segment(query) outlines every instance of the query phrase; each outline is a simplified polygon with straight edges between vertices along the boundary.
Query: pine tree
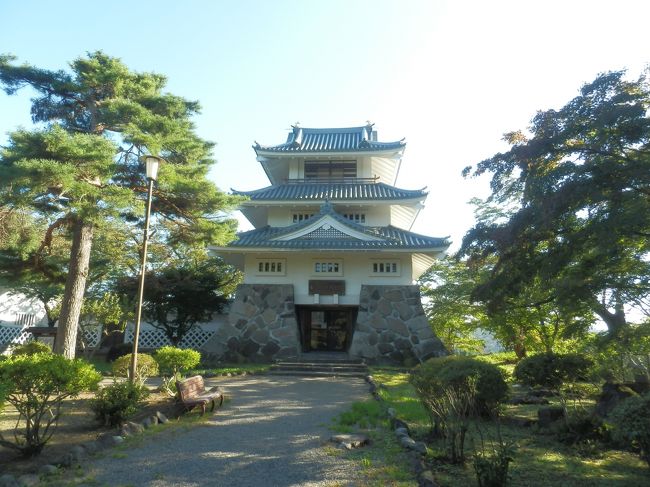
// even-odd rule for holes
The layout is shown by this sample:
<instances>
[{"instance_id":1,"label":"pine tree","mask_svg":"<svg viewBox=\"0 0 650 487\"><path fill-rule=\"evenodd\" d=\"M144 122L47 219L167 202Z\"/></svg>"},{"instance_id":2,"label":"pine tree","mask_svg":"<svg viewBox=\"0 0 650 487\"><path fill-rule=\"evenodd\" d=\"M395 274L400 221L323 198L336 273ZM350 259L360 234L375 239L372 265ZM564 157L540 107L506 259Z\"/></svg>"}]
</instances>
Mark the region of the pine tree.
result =
<instances>
[{"instance_id":1,"label":"pine tree","mask_svg":"<svg viewBox=\"0 0 650 487\"><path fill-rule=\"evenodd\" d=\"M168 162L161 169L154 195L153 212L165 220L170 239L181 239L197 243L219 242L231 238L235 228L234 222L219 216L233 207L237 200L219 191L207 178L208 171L214 162L210 155L213 144L198 137L191 118L200 111L199 103L163 92L167 80L160 74L132 72L120 60L99 52L94 52L72 62L69 70L50 71L27 65L17 65L13 56L0 56L0 85L9 96L24 87L31 87L37 94L32 100L32 120L39 126L33 130L18 130L10 134L9 144L0 154L0 207L10 210L26 211L47 222L43 242L55 230L65 227L71 234L71 248L59 322L56 351L74 358L78 320L85 291L93 240L98 231L117 223L141 224L147 186L140 157L146 154L160 155Z\"/></svg>"}]
</instances>

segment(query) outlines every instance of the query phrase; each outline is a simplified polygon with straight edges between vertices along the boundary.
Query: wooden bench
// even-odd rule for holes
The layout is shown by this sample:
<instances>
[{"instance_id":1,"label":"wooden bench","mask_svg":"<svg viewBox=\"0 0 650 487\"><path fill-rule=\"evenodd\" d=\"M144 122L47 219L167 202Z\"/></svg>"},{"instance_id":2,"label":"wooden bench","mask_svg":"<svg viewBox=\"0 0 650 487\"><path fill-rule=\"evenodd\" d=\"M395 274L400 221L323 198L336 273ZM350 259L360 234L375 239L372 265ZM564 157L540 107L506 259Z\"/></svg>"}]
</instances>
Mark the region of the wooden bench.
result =
<instances>
[{"instance_id":1,"label":"wooden bench","mask_svg":"<svg viewBox=\"0 0 650 487\"><path fill-rule=\"evenodd\" d=\"M212 403L211 411L214 411L216 404L216 400L220 400L219 405L220 407L223 403L224 396L217 386L206 391L203 377L198 375L175 382L179 395L179 400L185 411L191 411L194 407L199 406L202 408L202 415L205 413L208 403Z\"/></svg>"}]
</instances>

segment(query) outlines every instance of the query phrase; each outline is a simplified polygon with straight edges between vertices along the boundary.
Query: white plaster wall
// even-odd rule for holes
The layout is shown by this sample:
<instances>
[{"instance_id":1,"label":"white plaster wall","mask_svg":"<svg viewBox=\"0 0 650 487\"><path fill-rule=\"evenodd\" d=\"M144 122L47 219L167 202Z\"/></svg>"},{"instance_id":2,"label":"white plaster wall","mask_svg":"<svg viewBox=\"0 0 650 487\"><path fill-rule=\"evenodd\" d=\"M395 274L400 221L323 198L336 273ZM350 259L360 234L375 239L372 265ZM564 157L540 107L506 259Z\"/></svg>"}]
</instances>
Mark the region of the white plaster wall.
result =
<instances>
[{"instance_id":1,"label":"white plaster wall","mask_svg":"<svg viewBox=\"0 0 650 487\"><path fill-rule=\"evenodd\" d=\"M390 205L379 205L373 206L357 205L341 206L337 204L335 206L337 213L341 214L350 213L363 213L367 216L365 225L370 226L386 226L391 224L391 209ZM268 225L275 227L283 227L293 224L293 213L314 213L318 213L320 206L315 204L310 206L274 206L268 208Z\"/></svg>"},{"instance_id":2,"label":"white plaster wall","mask_svg":"<svg viewBox=\"0 0 650 487\"><path fill-rule=\"evenodd\" d=\"M0 289L0 324L14 324L18 314L32 314L36 316L36 324L42 324L46 323L44 308L38 299L30 298L20 294L11 294L5 290Z\"/></svg>"},{"instance_id":3,"label":"white plaster wall","mask_svg":"<svg viewBox=\"0 0 650 487\"><path fill-rule=\"evenodd\" d=\"M362 284L385 285L412 285L411 274L411 258L409 254L384 253L318 252L311 253L295 252L279 252L271 254L248 254L245 259L244 284L293 284L296 304L327 304L358 305L361 286ZM318 301L308 293L308 281L313 279L332 280L344 280L346 285L346 295L339 296L337 304L334 296L320 296ZM312 273L314 259L323 260L334 259L343 261L343 275L320 275ZM400 261L400 276L387 275L377 276L371 275L371 265L374 259L391 260L396 259ZM257 275L257 259L285 259L285 275Z\"/></svg>"}]
</instances>

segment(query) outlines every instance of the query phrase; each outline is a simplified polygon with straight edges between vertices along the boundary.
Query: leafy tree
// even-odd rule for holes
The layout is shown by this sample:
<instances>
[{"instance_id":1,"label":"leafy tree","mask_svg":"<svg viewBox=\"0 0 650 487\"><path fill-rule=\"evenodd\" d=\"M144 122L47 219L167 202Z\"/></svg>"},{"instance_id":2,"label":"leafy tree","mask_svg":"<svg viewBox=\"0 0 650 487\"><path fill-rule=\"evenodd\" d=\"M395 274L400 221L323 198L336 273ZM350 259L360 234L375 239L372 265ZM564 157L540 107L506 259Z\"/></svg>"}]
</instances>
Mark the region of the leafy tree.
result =
<instances>
[{"instance_id":1,"label":"leafy tree","mask_svg":"<svg viewBox=\"0 0 650 487\"><path fill-rule=\"evenodd\" d=\"M23 87L29 86L37 93L32 102L32 120L41 127L34 130L19 130L10 134L9 144L0 154L0 207L7 211L22 211L34 215L48 224L43 239L57 229L68 229L72 238L57 338L57 352L74 357L78 319L86 286L93 241L98 232L118 222L141 223L147 186L139 156L150 153L162 156L168 162L161 169L154 197L153 212L166 222L170 240L200 243L216 242L231 238L235 223L216 216L235 205L238 200L220 192L206 177L213 162L210 155L212 144L196 136L191 118L199 111L199 104L164 92L166 79L159 74L131 72L120 60L97 51L72 62L69 71L51 71L27 65L16 65L12 56L0 56L0 83L7 94L13 94Z\"/></svg>"},{"instance_id":2,"label":"leafy tree","mask_svg":"<svg viewBox=\"0 0 650 487\"><path fill-rule=\"evenodd\" d=\"M539 304L554 302L559 309L572 310L576 304L583 305L602 319L613 337L627 326L625 306L645 307L650 289L650 127L647 111L650 104L650 87L645 76L633 81L624 80L624 72L610 72L598 76L594 81L583 86L579 95L561 109L538 112L532 121L529 136L520 131L505 134L512 149L480 162L475 169L465 168L465 175L490 173L492 177L490 203L513 209L502 221L478 222L464 238L461 253L475 259L496 258L490 277L474 291L474 298L487 303L489 311L497 311L506 308L509 300L535 288Z\"/></svg>"},{"instance_id":3,"label":"leafy tree","mask_svg":"<svg viewBox=\"0 0 650 487\"><path fill-rule=\"evenodd\" d=\"M61 404L66 397L75 396L84 391L96 389L101 376L91 365L79 359L69 360L62 356L49 353L38 353L34 355L14 355L0 362L0 389L5 389L6 401L18 411L19 415L14 434L14 441L7 440L0 434L0 445L20 451L24 456L37 456L52 436L61 413Z\"/></svg>"},{"instance_id":4,"label":"leafy tree","mask_svg":"<svg viewBox=\"0 0 650 487\"><path fill-rule=\"evenodd\" d=\"M429 322L434 332L441 340L448 350L480 351L483 343L473 335L478 328L486 328L484 307L471 301L471 293L478 281L480 270L470 267L467 262L449 256L435 262L431 267L420 279L422 294L425 298L424 307Z\"/></svg>"},{"instance_id":5,"label":"leafy tree","mask_svg":"<svg viewBox=\"0 0 650 487\"><path fill-rule=\"evenodd\" d=\"M147 321L155 328L163 331L173 345L178 345L186 334L201 322L209 321L214 313L221 310L239 282L241 276L239 272L219 259L210 258L198 263L186 262L147 273L143 301L143 313ZM137 277L122 280L118 287L118 292L124 295L133 295L138 285Z\"/></svg>"}]
</instances>

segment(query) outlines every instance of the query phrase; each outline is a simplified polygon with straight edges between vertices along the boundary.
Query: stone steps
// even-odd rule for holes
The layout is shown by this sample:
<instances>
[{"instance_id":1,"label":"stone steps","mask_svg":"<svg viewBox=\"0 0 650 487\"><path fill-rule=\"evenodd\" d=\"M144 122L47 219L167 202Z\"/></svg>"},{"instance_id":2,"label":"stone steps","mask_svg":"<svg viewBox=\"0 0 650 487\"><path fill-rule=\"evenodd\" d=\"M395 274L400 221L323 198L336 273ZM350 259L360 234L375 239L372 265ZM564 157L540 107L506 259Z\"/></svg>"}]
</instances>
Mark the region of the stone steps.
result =
<instances>
[{"instance_id":1,"label":"stone steps","mask_svg":"<svg viewBox=\"0 0 650 487\"><path fill-rule=\"evenodd\" d=\"M269 375L282 375L301 376L324 377L364 377L368 374L367 366L359 360L340 359L336 360L328 360L324 358L316 358L312 360L285 361L274 364L268 372Z\"/></svg>"}]
</instances>

